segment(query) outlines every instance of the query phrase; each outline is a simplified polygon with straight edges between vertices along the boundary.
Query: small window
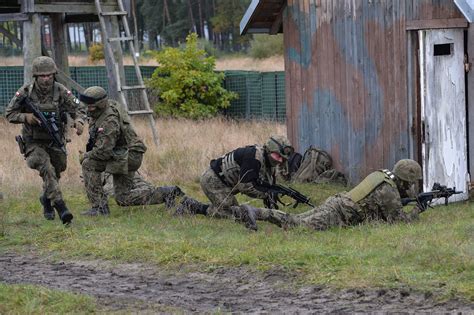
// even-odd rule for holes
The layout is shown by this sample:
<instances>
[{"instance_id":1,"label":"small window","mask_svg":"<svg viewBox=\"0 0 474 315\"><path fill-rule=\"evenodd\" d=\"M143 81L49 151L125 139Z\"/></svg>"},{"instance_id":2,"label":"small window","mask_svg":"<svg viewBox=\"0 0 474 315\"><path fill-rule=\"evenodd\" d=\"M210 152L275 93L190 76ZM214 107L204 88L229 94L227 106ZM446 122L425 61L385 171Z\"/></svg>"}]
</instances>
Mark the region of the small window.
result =
<instances>
[{"instance_id":1,"label":"small window","mask_svg":"<svg viewBox=\"0 0 474 315\"><path fill-rule=\"evenodd\" d=\"M449 43L445 44L435 44L434 47L434 56L440 56L447 55L451 55L453 50L453 45L452 43Z\"/></svg>"}]
</instances>

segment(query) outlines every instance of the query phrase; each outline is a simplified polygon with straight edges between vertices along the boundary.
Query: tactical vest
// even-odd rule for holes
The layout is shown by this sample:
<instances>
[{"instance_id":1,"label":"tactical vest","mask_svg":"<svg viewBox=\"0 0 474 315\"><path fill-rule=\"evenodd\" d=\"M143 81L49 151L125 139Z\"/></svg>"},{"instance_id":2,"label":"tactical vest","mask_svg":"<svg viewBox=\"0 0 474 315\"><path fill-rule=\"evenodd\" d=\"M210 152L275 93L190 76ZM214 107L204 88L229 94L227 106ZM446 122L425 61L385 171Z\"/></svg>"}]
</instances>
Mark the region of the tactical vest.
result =
<instances>
[{"instance_id":1,"label":"tactical vest","mask_svg":"<svg viewBox=\"0 0 474 315\"><path fill-rule=\"evenodd\" d=\"M383 170L379 170L372 173L367 176L363 181L350 191L348 193L349 197L356 203L364 199L371 193L380 185L385 182L389 184L396 189L396 184L394 180L395 176L391 171L384 169Z\"/></svg>"},{"instance_id":2,"label":"tactical vest","mask_svg":"<svg viewBox=\"0 0 474 315\"><path fill-rule=\"evenodd\" d=\"M218 175L227 185L233 187L239 183L240 175L240 165L236 161L234 157L234 151L233 151L226 154L222 157L221 170ZM254 146L256 147L255 159L261 162L261 166L259 174L259 177L263 179L267 182L271 182L271 171L265 168L266 163L264 163L265 158L264 155L264 149L258 146Z\"/></svg>"},{"instance_id":3,"label":"tactical vest","mask_svg":"<svg viewBox=\"0 0 474 315\"><path fill-rule=\"evenodd\" d=\"M60 85L56 82L54 82L53 91L53 96L51 102L41 103L34 89L34 82L25 87L24 90L33 102L38 108L45 116L47 118L54 116L58 126L60 127L61 134L63 134L64 128L64 124L62 120L60 111L59 107L60 97ZM46 129L39 125L24 125L23 131L23 135L26 141L51 141L52 139L46 130Z\"/></svg>"}]
</instances>

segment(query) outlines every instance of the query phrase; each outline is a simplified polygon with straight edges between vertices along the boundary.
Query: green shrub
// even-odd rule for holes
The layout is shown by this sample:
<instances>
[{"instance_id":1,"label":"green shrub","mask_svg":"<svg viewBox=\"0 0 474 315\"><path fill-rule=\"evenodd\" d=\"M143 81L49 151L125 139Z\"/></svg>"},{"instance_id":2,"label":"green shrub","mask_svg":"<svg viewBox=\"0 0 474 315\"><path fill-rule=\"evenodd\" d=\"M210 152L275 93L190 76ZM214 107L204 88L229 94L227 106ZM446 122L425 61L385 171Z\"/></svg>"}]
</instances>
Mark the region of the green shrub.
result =
<instances>
[{"instance_id":1,"label":"green shrub","mask_svg":"<svg viewBox=\"0 0 474 315\"><path fill-rule=\"evenodd\" d=\"M216 115L219 109L226 108L230 105L230 101L238 96L235 93L227 91L222 87L222 82L224 78L224 74L214 72L215 64L215 59L212 57L207 57L205 51L198 48L197 41L197 35L194 33L187 36L186 41L186 45L182 48L173 48L169 47L156 53L156 59L159 65L154 72L151 78L147 83L154 93L158 94L161 102L155 105L155 111L162 116L183 117L196 119L211 117Z\"/></svg>"},{"instance_id":2,"label":"green shrub","mask_svg":"<svg viewBox=\"0 0 474 315\"><path fill-rule=\"evenodd\" d=\"M89 48L89 57L90 61L94 63L105 59L103 43L93 43Z\"/></svg>"},{"instance_id":3,"label":"green shrub","mask_svg":"<svg viewBox=\"0 0 474 315\"><path fill-rule=\"evenodd\" d=\"M284 49L283 42L283 38L282 34L276 35L256 34L250 43L250 54L253 58L260 59L267 58L276 55L283 55Z\"/></svg>"}]
</instances>

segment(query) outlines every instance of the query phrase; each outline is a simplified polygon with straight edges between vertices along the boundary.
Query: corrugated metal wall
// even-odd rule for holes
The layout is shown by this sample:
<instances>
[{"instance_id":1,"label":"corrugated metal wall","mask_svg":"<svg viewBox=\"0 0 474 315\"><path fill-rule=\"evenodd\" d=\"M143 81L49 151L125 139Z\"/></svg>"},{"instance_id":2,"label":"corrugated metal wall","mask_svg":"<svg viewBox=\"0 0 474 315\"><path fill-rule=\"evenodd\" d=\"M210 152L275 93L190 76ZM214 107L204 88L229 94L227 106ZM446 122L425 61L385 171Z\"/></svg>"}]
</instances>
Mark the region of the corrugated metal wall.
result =
<instances>
[{"instance_id":1,"label":"corrugated metal wall","mask_svg":"<svg viewBox=\"0 0 474 315\"><path fill-rule=\"evenodd\" d=\"M407 49L406 21L419 20L458 18L463 17L451 0L333 0L288 0L288 5L284 13L284 23L288 134L292 142L301 150L311 145L327 150L333 157L336 168L345 172L350 182L355 183L372 171L381 168L391 168L398 159L410 157L410 124L408 118Z\"/></svg>"}]
</instances>

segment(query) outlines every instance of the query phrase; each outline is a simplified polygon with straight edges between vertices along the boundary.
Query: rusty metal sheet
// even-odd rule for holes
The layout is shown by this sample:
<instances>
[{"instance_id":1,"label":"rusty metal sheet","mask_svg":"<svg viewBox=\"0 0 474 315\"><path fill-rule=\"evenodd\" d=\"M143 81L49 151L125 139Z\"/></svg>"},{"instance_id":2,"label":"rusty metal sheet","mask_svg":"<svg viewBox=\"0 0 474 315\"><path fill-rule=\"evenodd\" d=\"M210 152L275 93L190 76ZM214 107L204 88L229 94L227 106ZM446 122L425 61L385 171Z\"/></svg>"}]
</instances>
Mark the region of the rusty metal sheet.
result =
<instances>
[{"instance_id":1,"label":"rusty metal sheet","mask_svg":"<svg viewBox=\"0 0 474 315\"><path fill-rule=\"evenodd\" d=\"M429 1L425 0L414 0L372 1L288 0L283 17L284 21L288 132L290 138L299 150L303 150L311 144L331 152L336 168L347 174L350 182L356 182L377 168L391 168L398 159L412 157L412 146L408 105L414 103L408 101L407 64L407 34L405 27L407 20L446 18L459 18L461 14L450 0ZM411 89L412 94L417 89Z\"/></svg>"}]
</instances>

